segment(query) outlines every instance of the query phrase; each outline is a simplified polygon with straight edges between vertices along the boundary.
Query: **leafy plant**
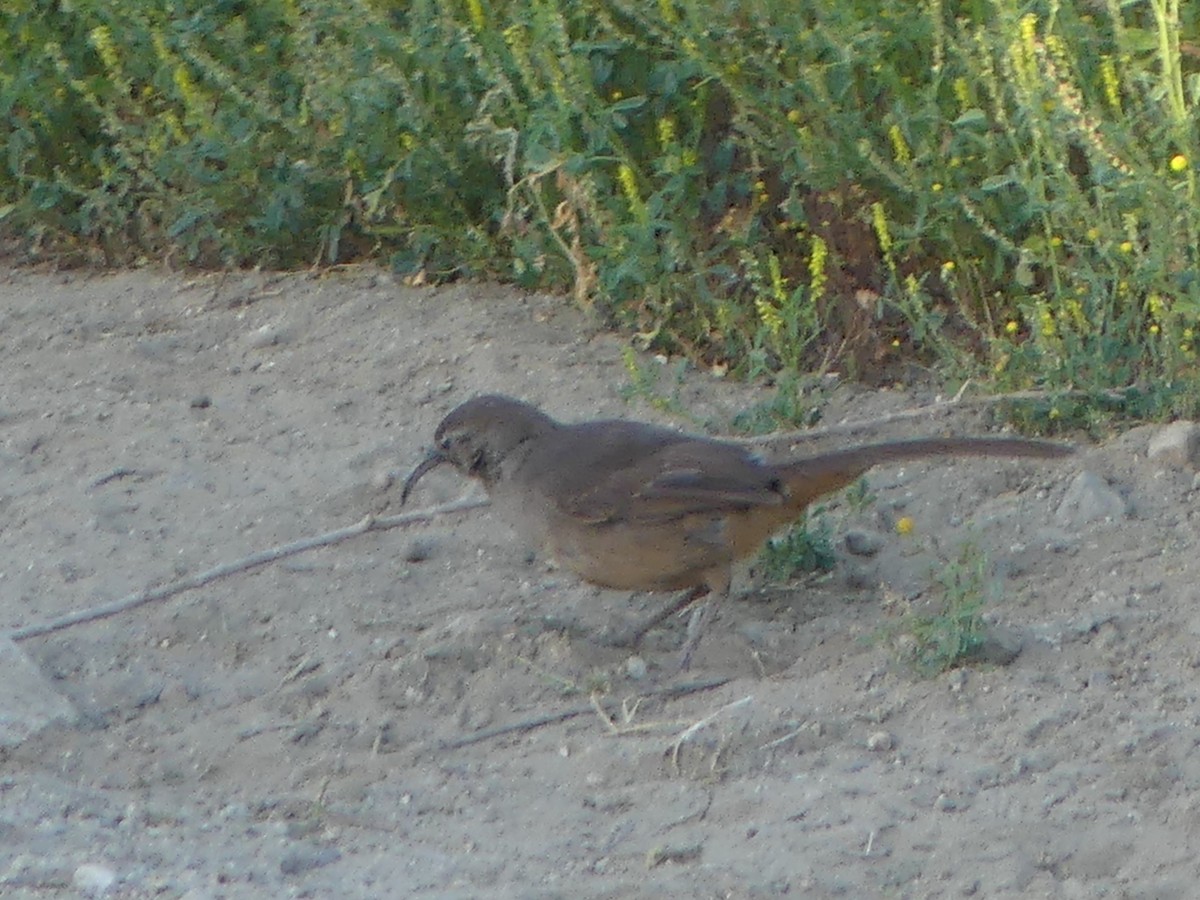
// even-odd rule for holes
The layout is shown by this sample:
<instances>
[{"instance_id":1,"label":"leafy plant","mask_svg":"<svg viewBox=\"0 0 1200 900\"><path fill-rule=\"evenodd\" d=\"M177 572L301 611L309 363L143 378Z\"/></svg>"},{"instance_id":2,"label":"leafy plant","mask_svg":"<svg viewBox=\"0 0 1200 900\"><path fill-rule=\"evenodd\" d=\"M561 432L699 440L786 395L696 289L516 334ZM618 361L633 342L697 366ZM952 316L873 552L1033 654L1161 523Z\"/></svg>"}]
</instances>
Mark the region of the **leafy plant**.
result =
<instances>
[{"instance_id":1,"label":"leafy plant","mask_svg":"<svg viewBox=\"0 0 1200 900\"><path fill-rule=\"evenodd\" d=\"M759 561L762 571L767 580L776 583L790 580L802 573L831 571L837 561L832 544L832 530L827 521L817 511L782 534L770 539L760 552Z\"/></svg>"},{"instance_id":2,"label":"leafy plant","mask_svg":"<svg viewBox=\"0 0 1200 900\"><path fill-rule=\"evenodd\" d=\"M908 635L906 655L908 661L923 675L934 675L963 664L983 646L986 628L982 615L992 584L989 578L990 562L986 553L972 543L962 545L958 558L947 564L937 576L942 595L940 607L933 613L907 613L898 624L882 632L894 639L899 634Z\"/></svg>"},{"instance_id":3,"label":"leafy plant","mask_svg":"<svg viewBox=\"0 0 1200 900\"><path fill-rule=\"evenodd\" d=\"M0 12L0 227L35 253L67 253L122 264L156 258L212 266L325 264L378 259L419 283L477 275L503 276L527 287L563 289L653 350L750 376L840 370L874 380L911 361L1010 391L1082 392L1083 399L1136 385L1151 401L1135 407L1159 417L1200 412L1200 225L1196 149L1200 144L1200 5L1171 0L1044 5L998 0L947 0L939 3L734 0L463 2L373 0L237 3L10 0Z\"/></svg>"}]
</instances>

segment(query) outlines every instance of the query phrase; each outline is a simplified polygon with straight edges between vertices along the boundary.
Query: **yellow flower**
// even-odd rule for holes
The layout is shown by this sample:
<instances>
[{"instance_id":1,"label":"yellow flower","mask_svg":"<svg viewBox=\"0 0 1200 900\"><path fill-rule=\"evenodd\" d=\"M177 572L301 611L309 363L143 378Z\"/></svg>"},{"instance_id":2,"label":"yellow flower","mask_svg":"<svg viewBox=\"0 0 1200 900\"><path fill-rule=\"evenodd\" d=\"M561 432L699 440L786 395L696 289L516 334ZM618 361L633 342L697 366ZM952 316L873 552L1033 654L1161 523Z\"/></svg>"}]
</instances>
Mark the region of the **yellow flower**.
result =
<instances>
[{"instance_id":1,"label":"yellow flower","mask_svg":"<svg viewBox=\"0 0 1200 900\"><path fill-rule=\"evenodd\" d=\"M1016 334L1019 328L1018 322L1014 320L1008 320L1005 326L1005 332L1011 335Z\"/></svg>"},{"instance_id":2,"label":"yellow flower","mask_svg":"<svg viewBox=\"0 0 1200 900\"><path fill-rule=\"evenodd\" d=\"M969 84L965 78L959 77L953 83L953 89L955 96L959 103L960 107L964 111L972 106L972 99Z\"/></svg>"},{"instance_id":3,"label":"yellow flower","mask_svg":"<svg viewBox=\"0 0 1200 900\"><path fill-rule=\"evenodd\" d=\"M1188 166L1188 158L1182 154L1176 154L1171 159L1169 163L1170 169L1175 172L1182 172L1186 170Z\"/></svg>"},{"instance_id":4,"label":"yellow flower","mask_svg":"<svg viewBox=\"0 0 1200 900\"><path fill-rule=\"evenodd\" d=\"M879 202L874 202L872 206L872 222L881 249L885 256L889 255L892 248L892 241L883 205Z\"/></svg>"},{"instance_id":5,"label":"yellow flower","mask_svg":"<svg viewBox=\"0 0 1200 900\"><path fill-rule=\"evenodd\" d=\"M1133 243L1127 240L1122 242L1119 246L1119 250L1123 253L1128 254L1132 253L1133 249Z\"/></svg>"},{"instance_id":6,"label":"yellow flower","mask_svg":"<svg viewBox=\"0 0 1200 900\"><path fill-rule=\"evenodd\" d=\"M889 129L889 138L892 144L894 157L897 162L904 164L911 162L912 156L911 151L899 126L894 123Z\"/></svg>"},{"instance_id":7,"label":"yellow flower","mask_svg":"<svg viewBox=\"0 0 1200 900\"><path fill-rule=\"evenodd\" d=\"M617 177L618 182L626 198L632 213L640 220L646 220L646 208L639 191L636 176L632 168L627 163L623 163L618 166Z\"/></svg>"},{"instance_id":8,"label":"yellow flower","mask_svg":"<svg viewBox=\"0 0 1200 900\"><path fill-rule=\"evenodd\" d=\"M773 337L777 336L783 328L784 320L779 310L764 296L755 297L755 306L761 320Z\"/></svg>"},{"instance_id":9,"label":"yellow flower","mask_svg":"<svg viewBox=\"0 0 1200 900\"><path fill-rule=\"evenodd\" d=\"M897 534L904 536L912 533L914 529L914 522L912 518L908 516L904 516L897 520L895 527Z\"/></svg>"},{"instance_id":10,"label":"yellow flower","mask_svg":"<svg viewBox=\"0 0 1200 900\"><path fill-rule=\"evenodd\" d=\"M1106 56L1102 61L1100 70L1106 99L1110 107L1117 112L1121 112L1121 103L1118 77L1115 64L1112 58Z\"/></svg>"},{"instance_id":11,"label":"yellow flower","mask_svg":"<svg viewBox=\"0 0 1200 900\"><path fill-rule=\"evenodd\" d=\"M93 29L90 33L91 42L107 68L111 71L118 69L120 63L119 56L114 43L111 31L107 26L101 25Z\"/></svg>"},{"instance_id":12,"label":"yellow flower","mask_svg":"<svg viewBox=\"0 0 1200 900\"><path fill-rule=\"evenodd\" d=\"M828 256L828 246L818 235L814 234L811 241L811 251L809 261L809 300L814 303L822 297L828 280L828 275L825 269Z\"/></svg>"},{"instance_id":13,"label":"yellow flower","mask_svg":"<svg viewBox=\"0 0 1200 900\"><path fill-rule=\"evenodd\" d=\"M669 117L663 117L657 120L658 134L658 139L660 148L665 149L675 141L676 135L675 122Z\"/></svg>"},{"instance_id":14,"label":"yellow flower","mask_svg":"<svg viewBox=\"0 0 1200 900\"><path fill-rule=\"evenodd\" d=\"M467 0L468 10L472 24L477 32L482 32L486 26L486 18L482 7L481 0Z\"/></svg>"},{"instance_id":15,"label":"yellow flower","mask_svg":"<svg viewBox=\"0 0 1200 900\"><path fill-rule=\"evenodd\" d=\"M1042 336L1048 339L1052 339L1056 337L1056 324L1053 315L1048 308L1043 307L1039 311L1039 325Z\"/></svg>"}]
</instances>

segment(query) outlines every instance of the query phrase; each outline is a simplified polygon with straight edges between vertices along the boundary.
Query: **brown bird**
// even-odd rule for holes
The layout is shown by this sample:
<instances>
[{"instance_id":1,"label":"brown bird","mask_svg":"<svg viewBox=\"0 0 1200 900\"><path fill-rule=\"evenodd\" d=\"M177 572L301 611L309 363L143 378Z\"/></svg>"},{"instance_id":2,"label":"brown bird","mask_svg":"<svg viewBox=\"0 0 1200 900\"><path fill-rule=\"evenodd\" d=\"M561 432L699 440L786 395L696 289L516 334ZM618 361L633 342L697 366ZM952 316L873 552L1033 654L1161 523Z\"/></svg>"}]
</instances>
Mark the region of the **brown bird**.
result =
<instances>
[{"instance_id":1,"label":"brown bird","mask_svg":"<svg viewBox=\"0 0 1200 900\"><path fill-rule=\"evenodd\" d=\"M423 475L443 462L482 482L496 511L530 543L585 580L607 588L647 591L691 589L689 594L631 633L634 642L660 621L707 593L727 595L733 563L754 553L775 531L799 518L812 501L848 485L877 464L938 455L988 455L1050 459L1071 454L1073 448L1056 442L1022 438L934 437L860 445L776 463L765 462L744 446L636 422L616 419L567 424L556 421L533 406L507 396L485 394L453 409L436 428L434 448L406 479L402 495L403 503Z\"/></svg>"}]
</instances>

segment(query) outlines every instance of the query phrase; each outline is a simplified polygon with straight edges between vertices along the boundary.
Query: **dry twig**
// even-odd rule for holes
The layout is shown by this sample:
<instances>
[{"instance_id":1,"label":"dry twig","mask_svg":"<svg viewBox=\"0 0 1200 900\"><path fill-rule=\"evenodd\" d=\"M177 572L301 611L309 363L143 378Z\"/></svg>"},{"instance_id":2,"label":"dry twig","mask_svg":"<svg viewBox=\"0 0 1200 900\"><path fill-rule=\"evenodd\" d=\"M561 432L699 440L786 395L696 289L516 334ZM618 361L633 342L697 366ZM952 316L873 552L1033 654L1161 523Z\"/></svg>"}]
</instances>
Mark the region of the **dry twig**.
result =
<instances>
[{"instance_id":1,"label":"dry twig","mask_svg":"<svg viewBox=\"0 0 1200 900\"><path fill-rule=\"evenodd\" d=\"M334 545L369 532L386 530L405 525L427 521L435 517L485 506L488 501L481 498L465 497L451 503L428 509L379 518L368 516L356 524L315 536L270 548L240 559L220 564L208 570L166 584L141 591L111 603L77 611L49 621L16 628L1 636L14 641L24 640L115 615L201 587L231 575L253 570L288 557L317 548Z\"/></svg>"}]
</instances>

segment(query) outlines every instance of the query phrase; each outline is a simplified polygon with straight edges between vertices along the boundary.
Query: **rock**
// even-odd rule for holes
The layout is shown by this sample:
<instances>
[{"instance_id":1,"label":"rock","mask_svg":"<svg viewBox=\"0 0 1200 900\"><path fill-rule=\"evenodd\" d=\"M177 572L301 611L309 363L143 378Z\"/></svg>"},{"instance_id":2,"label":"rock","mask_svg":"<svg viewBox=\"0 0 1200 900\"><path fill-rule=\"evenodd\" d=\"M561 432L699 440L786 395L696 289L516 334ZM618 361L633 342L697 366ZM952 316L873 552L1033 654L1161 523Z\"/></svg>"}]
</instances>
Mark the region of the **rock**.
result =
<instances>
[{"instance_id":1,"label":"rock","mask_svg":"<svg viewBox=\"0 0 1200 900\"><path fill-rule=\"evenodd\" d=\"M1034 530L1034 541L1041 545L1045 551L1056 553L1063 553L1077 548L1080 540L1068 531L1050 526L1043 526Z\"/></svg>"},{"instance_id":2,"label":"rock","mask_svg":"<svg viewBox=\"0 0 1200 900\"><path fill-rule=\"evenodd\" d=\"M425 536L411 539L405 549L404 558L407 562L416 563L429 560L433 556L436 546L436 541L432 538Z\"/></svg>"},{"instance_id":3,"label":"rock","mask_svg":"<svg viewBox=\"0 0 1200 900\"><path fill-rule=\"evenodd\" d=\"M634 655L627 658L624 664L625 674L634 681L642 681L647 677L648 669L646 662L642 657Z\"/></svg>"},{"instance_id":4,"label":"rock","mask_svg":"<svg viewBox=\"0 0 1200 900\"><path fill-rule=\"evenodd\" d=\"M938 795L934 805L937 810L944 812L952 812L956 811L960 808L958 801L946 794L943 793Z\"/></svg>"},{"instance_id":5,"label":"rock","mask_svg":"<svg viewBox=\"0 0 1200 900\"><path fill-rule=\"evenodd\" d=\"M1023 640L1019 632L1010 628L993 625L981 636L979 643L970 649L965 657L971 662L1002 666L1011 664L1019 655L1023 647Z\"/></svg>"},{"instance_id":6,"label":"rock","mask_svg":"<svg viewBox=\"0 0 1200 900\"><path fill-rule=\"evenodd\" d=\"M880 731L871 734L867 739L866 745L869 750L876 752L883 752L890 751L895 745L895 739L893 735L885 731Z\"/></svg>"},{"instance_id":7,"label":"rock","mask_svg":"<svg viewBox=\"0 0 1200 900\"><path fill-rule=\"evenodd\" d=\"M77 712L68 700L56 691L38 668L13 641L0 638L0 748L14 748L52 723L63 722L73 723L77 718Z\"/></svg>"},{"instance_id":8,"label":"rock","mask_svg":"<svg viewBox=\"0 0 1200 900\"><path fill-rule=\"evenodd\" d=\"M278 345L286 342L290 336L287 330L280 325L268 323L260 327L248 335L247 342L251 348L260 349Z\"/></svg>"},{"instance_id":9,"label":"rock","mask_svg":"<svg viewBox=\"0 0 1200 900\"><path fill-rule=\"evenodd\" d=\"M1079 529L1091 523L1120 521L1126 518L1129 512L1126 500L1103 479L1094 473L1084 469L1073 479L1055 513L1055 520L1061 526Z\"/></svg>"},{"instance_id":10,"label":"rock","mask_svg":"<svg viewBox=\"0 0 1200 900\"><path fill-rule=\"evenodd\" d=\"M870 531L854 529L847 532L844 537L844 541L847 551L854 555L868 557L876 555L882 548L885 541L882 535Z\"/></svg>"},{"instance_id":11,"label":"rock","mask_svg":"<svg viewBox=\"0 0 1200 900\"><path fill-rule=\"evenodd\" d=\"M294 875L325 866L337 861L342 857L340 851L333 847L327 846L305 847L294 848L286 853L279 864L282 875Z\"/></svg>"},{"instance_id":12,"label":"rock","mask_svg":"<svg viewBox=\"0 0 1200 900\"><path fill-rule=\"evenodd\" d=\"M1189 421L1177 421L1158 430L1150 439L1147 446L1147 454L1148 458L1171 466L1178 469L1200 469L1200 424Z\"/></svg>"},{"instance_id":13,"label":"rock","mask_svg":"<svg viewBox=\"0 0 1200 900\"><path fill-rule=\"evenodd\" d=\"M116 882L116 875L114 871L106 866L94 863L87 863L76 868L73 874L72 883L76 889L88 896L97 897L102 895Z\"/></svg>"}]
</instances>

